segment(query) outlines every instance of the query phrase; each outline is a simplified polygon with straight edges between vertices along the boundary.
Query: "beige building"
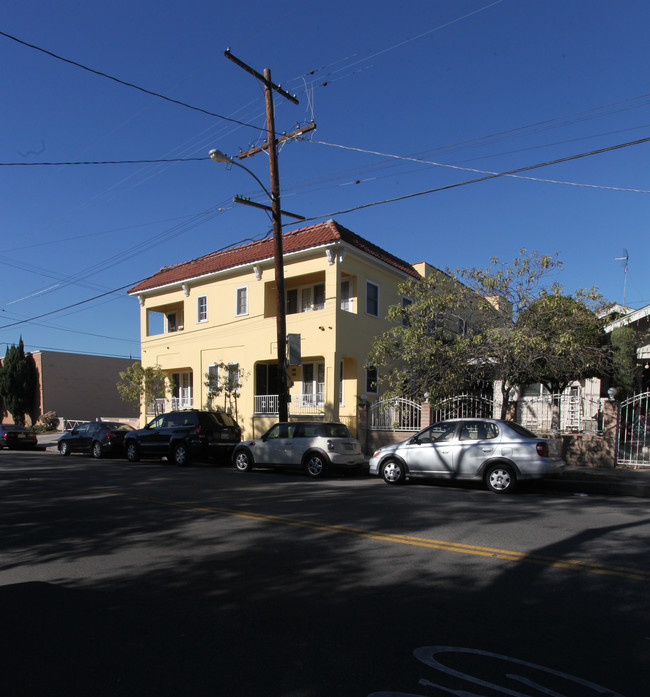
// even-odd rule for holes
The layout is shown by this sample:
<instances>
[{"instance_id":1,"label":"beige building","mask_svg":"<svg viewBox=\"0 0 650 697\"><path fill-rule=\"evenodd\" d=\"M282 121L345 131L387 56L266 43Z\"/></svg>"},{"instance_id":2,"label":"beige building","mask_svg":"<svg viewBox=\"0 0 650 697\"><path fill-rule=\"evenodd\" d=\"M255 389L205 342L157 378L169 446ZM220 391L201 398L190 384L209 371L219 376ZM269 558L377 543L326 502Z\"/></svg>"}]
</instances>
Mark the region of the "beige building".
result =
<instances>
[{"instance_id":1,"label":"beige building","mask_svg":"<svg viewBox=\"0 0 650 697\"><path fill-rule=\"evenodd\" d=\"M119 373L137 361L133 359L128 359L44 350L31 352L34 359L38 376L35 417L34 424L47 412L55 412L60 419L76 421L88 421L100 418L122 418L122 420L132 417L132 407L124 403L117 392L116 384L120 379ZM8 413L4 420L8 423L12 422L12 416Z\"/></svg>"},{"instance_id":2,"label":"beige building","mask_svg":"<svg viewBox=\"0 0 650 697\"><path fill-rule=\"evenodd\" d=\"M207 406L209 379L223 387L227 382L231 386L216 397L213 406L233 410L246 438L257 437L278 419L278 399L277 339L273 240L269 238L164 268L127 291L140 300L142 367L160 365L169 379L171 391L161 408L168 409ZM375 336L389 327L386 317L388 306L402 301L397 286L409 277L418 278L425 265L412 266L331 220L283 235L286 317L287 333L300 336L301 365L289 365L290 395L289 418L319 418L344 422L356 433L358 400L376 393L376 371L366 369L366 359ZM147 405L142 421L151 417L154 405Z\"/></svg>"}]
</instances>

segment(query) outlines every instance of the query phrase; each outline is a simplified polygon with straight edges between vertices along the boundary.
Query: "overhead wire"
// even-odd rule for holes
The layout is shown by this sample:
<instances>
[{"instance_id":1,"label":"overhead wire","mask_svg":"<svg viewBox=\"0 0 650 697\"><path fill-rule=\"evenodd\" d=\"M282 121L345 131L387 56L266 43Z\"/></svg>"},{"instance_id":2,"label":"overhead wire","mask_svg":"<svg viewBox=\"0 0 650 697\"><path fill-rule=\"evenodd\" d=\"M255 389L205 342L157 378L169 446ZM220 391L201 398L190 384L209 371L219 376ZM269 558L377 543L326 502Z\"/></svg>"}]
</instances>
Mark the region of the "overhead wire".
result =
<instances>
[{"instance_id":1,"label":"overhead wire","mask_svg":"<svg viewBox=\"0 0 650 697\"><path fill-rule=\"evenodd\" d=\"M127 87L131 88L146 94L183 107L242 126L259 130L259 127L218 113L213 112L161 94L95 69L89 67L71 59L66 58L41 47L23 40L6 32L0 31L0 35L17 43L45 54L55 59L77 67L97 76L105 78Z\"/></svg>"},{"instance_id":2,"label":"overhead wire","mask_svg":"<svg viewBox=\"0 0 650 697\"><path fill-rule=\"evenodd\" d=\"M331 213L306 218L304 222L328 218L338 215L342 215L379 205L383 205L456 188L497 178L512 176L518 173L596 155L650 142L650 136L639 140L607 147L557 159L513 169L503 172L489 173L484 176L451 184L441 186L421 191L390 198L379 201L371 202ZM642 193L650 193L641 190L637 190Z\"/></svg>"}]
</instances>

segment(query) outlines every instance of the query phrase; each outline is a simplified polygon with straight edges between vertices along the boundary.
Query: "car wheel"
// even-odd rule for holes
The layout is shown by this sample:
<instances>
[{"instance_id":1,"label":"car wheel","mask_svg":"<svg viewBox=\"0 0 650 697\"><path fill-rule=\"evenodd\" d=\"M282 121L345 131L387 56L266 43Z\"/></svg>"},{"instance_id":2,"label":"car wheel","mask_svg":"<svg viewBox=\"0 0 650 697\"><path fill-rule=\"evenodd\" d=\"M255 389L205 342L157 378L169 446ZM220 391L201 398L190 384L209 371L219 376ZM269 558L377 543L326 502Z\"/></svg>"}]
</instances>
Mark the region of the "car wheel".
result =
<instances>
[{"instance_id":1,"label":"car wheel","mask_svg":"<svg viewBox=\"0 0 650 697\"><path fill-rule=\"evenodd\" d=\"M128 461L133 463L138 462L140 458L140 454L138 446L135 441L129 441L126 446L126 456Z\"/></svg>"},{"instance_id":2,"label":"car wheel","mask_svg":"<svg viewBox=\"0 0 650 697\"><path fill-rule=\"evenodd\" d=\"M382 477L386 483L395 485L404 483L406 475L405 466L400 462L396 460L388 460L383 466L381 472Z\"/></svg>"},{"instance_id":3,"label":"car wheel","mask_svg":"<svg viewBox=\"0 0 650 697\"><path fill-rule=\"evenodd\" d=\"M386 484L403 484L406 480L406 466L398 460L388 460L381 469L381 475Z\"/></svg>"},{"instance_id":4,"label":"car wheel","mask_svg":"<svg viewBox=\"0 0 650 697\"><path fill-rule=\"evenodd\" d=\"M59 446L59 451L61 455L65 456L69 456L70 454L70 449L68 443L64 441Z\"/></svg>"},{"instance_id":5,"label":"car wheel","mask_svg":"<svg viewBox=\"0 0 650 697\"><path fill-rule=\"evenodd\" d=\"M241 472L245 472L249 471L253 468L254 462L253 458L251 454L248 450L239 450L235 455L234 460L234 464L236 469Z\"/></svg>"},{"instance_id":6,"label":"car wheel","mask_svg":"<svg viewBox=\"0 0 650 697\"><path fill-rule=\"evenodd\" d=\"M92 446L92 455L97 459L98 459L102 458L103 454L103 449L101 443L97 441L95 441Z\"/></svg>"},{"instance_id":7,"label":"car wheel","mask_svg":"<svg viewBox=\"0 0 650 697\"><path fill-rule=\"evenodd\" d=\"M306 473L313 478L318 478L323 475L326 467L325 457L318 453L310 453L305 462Z\"/></svg>"},{"instance_id":8,"label":"car wheel","mask_svg":"<svg viewBox=\"0 0 650 697\"><path fill-rule=\"evenodd\" d=\"M189 463L190 457L188 449L186 443L179 443L173 448L172 455L172 459L175 464L180 467L187 466Z\"/></svg>"},{"instance_id":9,"label":"car wheel","mask_svg":"<svg viewBox=\"0 0 650 697\"><path fill-rule=\"evenodd\" d=\"M516 487L516 476L512 468L507 465L498 464L488 468L485 477L485 482L489 490L496 493L512 493Z\"/></svg>"}]
</instances>

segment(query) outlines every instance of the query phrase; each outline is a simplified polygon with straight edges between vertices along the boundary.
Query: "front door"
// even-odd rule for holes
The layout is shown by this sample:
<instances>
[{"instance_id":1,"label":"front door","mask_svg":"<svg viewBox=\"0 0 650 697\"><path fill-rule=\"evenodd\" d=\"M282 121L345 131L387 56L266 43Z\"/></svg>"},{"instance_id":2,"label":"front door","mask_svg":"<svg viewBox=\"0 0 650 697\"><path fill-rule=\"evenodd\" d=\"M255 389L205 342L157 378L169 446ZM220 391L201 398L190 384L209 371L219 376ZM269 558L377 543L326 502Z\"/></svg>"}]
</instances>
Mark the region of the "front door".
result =
<instances>
[{"instance_id":1,"label":"front door","mask_svg":"<svg viewBox=\"0 0 650 697\"><path fill-rule=\"evenodd\" d=\"M303 371L302 398L302 406L312 407L322 405L324 401L324 363L306 363L302 365Z\"/></svg>"},{"instance_id":2,"label":"front door","mask_svg":"<svg viewBox=\"0 0 650 697\"><path fill-rule=\"evenodd\" d=\"M416 475L423 475L439 477L453 477L455 473L457 442L455 438L457 423L450 423L440 422L431 426L412 439L410 444L406 448L405 458L410 472Z\"/></svg>"}]
</instances>

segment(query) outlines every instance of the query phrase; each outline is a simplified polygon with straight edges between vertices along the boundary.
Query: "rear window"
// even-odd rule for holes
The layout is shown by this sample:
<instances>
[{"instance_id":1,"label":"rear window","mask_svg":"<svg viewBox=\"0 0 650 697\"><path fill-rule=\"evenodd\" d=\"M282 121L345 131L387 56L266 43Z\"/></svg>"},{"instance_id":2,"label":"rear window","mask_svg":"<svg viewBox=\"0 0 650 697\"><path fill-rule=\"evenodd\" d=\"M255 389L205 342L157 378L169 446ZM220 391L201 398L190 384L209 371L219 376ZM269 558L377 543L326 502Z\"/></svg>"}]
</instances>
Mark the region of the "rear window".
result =
<instances>
[{"instance_id":1,"label":"rear window","mask_svg":"<svg viewBox=\"0 0 650 697\"><path fill-rule=\"evenodd\" d=\"M342 424L330 423L322 424L323 432L325 437L334 438L352 438L351 434L347 427Z\"/></svg>"},{"instance_id":2,"label":"rear window","mask_svg":"<svg viewBox=\"0 0 650 697\"><path fill-rule=\"evenodd\" d=\"M129 431L134 430L133 427L127 424L116 422L104 422L103 424L108 430L117 431Z\"/></svg>"},{"instance_id":3,"label":"rear window","mask_svg":"<svg viewBox=\"0 0 650 697\"><path fill-rule=\"evenodd\" d=\"M520 435L526 437L535 439L540 437L534 433L520 424L513 422L507 422L508 427L510 428Z\"/></svg>"},{"instance_id":4,"label":"rear window","mask_svg":"<svg viewBox=\"0 0 650 697\"><path fill-rule=\"evenodd\" d=\"M8 432L25 432L30 430L28 428L19 425L9 424L2 426L5 431Z\"/></svg>"},{"instance_id":5,"label":"rear window","mask_svg":"<svg viewBox=\"0 0 650 697\"><path fill-rule=\"evenodd\" d=\"M224 412L205 412L199 414L201 424L208 427L216 425L219 427L234 427L237 425L233 418L228 414Z\"/></svg>"}]
</instances>

